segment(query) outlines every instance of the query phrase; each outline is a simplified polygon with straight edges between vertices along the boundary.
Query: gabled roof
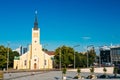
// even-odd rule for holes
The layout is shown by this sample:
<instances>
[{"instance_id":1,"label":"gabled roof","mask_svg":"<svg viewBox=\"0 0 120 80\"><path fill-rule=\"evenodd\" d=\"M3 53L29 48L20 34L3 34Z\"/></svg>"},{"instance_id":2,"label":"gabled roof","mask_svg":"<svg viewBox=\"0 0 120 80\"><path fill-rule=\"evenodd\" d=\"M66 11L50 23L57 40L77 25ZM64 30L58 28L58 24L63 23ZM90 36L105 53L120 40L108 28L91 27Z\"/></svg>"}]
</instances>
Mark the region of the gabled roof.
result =
<instances>
[{"instance_id":1,"label":"gabled roof","mask_svg":"<svg viewBox=\"0 0 120 80\"><path fill-rule=\"evenodd\" d=\"M51 56L52 55L56 54L55 53L54 51L46 51L44 52Z\"/></svg>"}]
</instances>

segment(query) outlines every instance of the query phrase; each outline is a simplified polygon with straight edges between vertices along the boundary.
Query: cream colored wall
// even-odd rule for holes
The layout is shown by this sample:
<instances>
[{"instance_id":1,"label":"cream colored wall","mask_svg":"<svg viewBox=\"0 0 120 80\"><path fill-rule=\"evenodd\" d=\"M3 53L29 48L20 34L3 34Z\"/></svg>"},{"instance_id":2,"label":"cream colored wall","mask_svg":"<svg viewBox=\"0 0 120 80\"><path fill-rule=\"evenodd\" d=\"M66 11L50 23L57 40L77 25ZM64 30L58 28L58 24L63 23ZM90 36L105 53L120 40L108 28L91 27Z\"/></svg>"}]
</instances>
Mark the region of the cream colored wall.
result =
<instances>
[{"instance_id":1,"label":"cream colored wall","mask_svg":"<svg viewBox=\"0 0 120 80\"><path fill-rule=\"evenodd\" d=\"M39 69L43 66L40 65L43 64L43 59L42 48L40 44L32 44L32 53L31 57L32 55L31 60L31 69L34 69L34 63L37 63L37 67L38 65L37 69ZM36 57L38 62L34 61L35 58L36 60Z\"/></svg>"},{"instance_id":2,"label":"cream colored wall","mask_svg":"<svg viewBox=\"0 0 120 80\"><path fill-rule=\"evenodd\" d=\"M13 69L19 69L19 60L14 60L14 64Z\"/></svg>"},{"instance_id":3,"label":"cream colored wall","mask_svg":"<svg viewBox=\"0 0 120 80\"><path fill-rule=\"evenodd\" d=\"M20 69L28 69L27 65L29 65L28 60L27 61L29 54L28 52L26 53L21 56L20 57ZM27 64L25 66L25 59L26 61Z\"/></svg>"},{"instance_id":4,"label":"cream colored wall","mask_svg":"<svg viewBox=\"0 0 120 80\"><path fill-rule=\"evenodd\" d=\"M104 67L107 69L107 72L105 73L109 74L113 74L114 68L115 67ZM104 73L103 69L105 68L103 67L99 67L101 68L93 68L95 69L94 72L97 73ZM90 72L90 69L92 68L81 68L81 72ZM67 71L73 71L77 72L77 69L70 69Z\"/></svg>"},{"instance_id":5,"label":"cream colored wall","mask_svg":"<svg viewBox=\"0 0 120 80\"><path fill-rule=\"evenodd\" d=\"M32 45L36 39L37 41L37 43L40 44L40 29L36 30L35 31L33 27L32 30ZM37 33L38 35L39 36L34 36L34 33Z\"/></svg>"},{"instance_id":6,"label":"cream colored wall","mask_svg":"<svg viewBox=\"0 0 120 80\"><path fill-rule=\"evenodd\" d=\"M34 69L34 63L35 63L37 62L34 62L34 59L37 59L38 62L37 63L37 69L44 69L44 55L45 53L45 58L46 62L45 69L52 69L52 65L53 67L52 63L51 56L50 56L44 52L42 51L41 50L41 54L37 55L39 56L33 57L34 58L30 59L30 51L28 51L28 52L24 54L21 56L20 55L20 60L14 60L14 68L15 70L17 65L18 67L18 69ZM27 60L27 64L25 66L25 62L23 61Z\"/></svg>"},{"instance_id":7,"label":"cream colored wall","mask_svg":"<svg viewBox=\"0 0 120 80\"><path fill-rule=\"evenodd\" d=\"M45 68L50 69L52 68L52 63L51 56L50 56L44 52L45 56L45 59L47 62L46 61L47 65L46 63Z\"/></svg>"}]
</instances>

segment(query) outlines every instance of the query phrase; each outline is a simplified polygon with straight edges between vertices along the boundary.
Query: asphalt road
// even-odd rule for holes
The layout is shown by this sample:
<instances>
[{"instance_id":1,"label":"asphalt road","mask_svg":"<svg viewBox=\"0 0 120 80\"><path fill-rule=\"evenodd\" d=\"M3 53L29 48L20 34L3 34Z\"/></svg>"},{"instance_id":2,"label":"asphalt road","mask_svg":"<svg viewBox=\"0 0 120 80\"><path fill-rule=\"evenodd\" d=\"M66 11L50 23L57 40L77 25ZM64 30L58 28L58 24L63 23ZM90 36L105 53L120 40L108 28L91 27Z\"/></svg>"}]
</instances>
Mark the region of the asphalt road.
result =
<instances>
[{"instance_id":1,"label":"asphalt road","mask_svg":"<svg viewBox=\"0 0 120 80\"><path fill-rule=\"evenodd\" d=\"M51 71L47 72L27 72L13 73L5 73L4 75L4 79L7 80L62 80L62 72L60 71ZM67 72L66 77L67 75L67 80L74 80L72 79L76 74L76 72Z\"/></svg>"},{"instance_id":2,"label":"asphalt road","mask_svg":"<svg viewBox=\"0 0 120 80\"><path fill-rule=\"evenodd\" d=\"M12 73L5 73L4 76L4 80L62 80L62 72L60 71L49 71L45 72L39 71L41 72L26 72ZM73 79L73 77L78 73L71 71L67 71L66 77L67 75L67 80L76 80L78 79ZM81 76L84 76L86 77L91 74L89 73L81 73ZM99 75L101 74L97 74L95 75Z\"/></svg>"}]
</instances>

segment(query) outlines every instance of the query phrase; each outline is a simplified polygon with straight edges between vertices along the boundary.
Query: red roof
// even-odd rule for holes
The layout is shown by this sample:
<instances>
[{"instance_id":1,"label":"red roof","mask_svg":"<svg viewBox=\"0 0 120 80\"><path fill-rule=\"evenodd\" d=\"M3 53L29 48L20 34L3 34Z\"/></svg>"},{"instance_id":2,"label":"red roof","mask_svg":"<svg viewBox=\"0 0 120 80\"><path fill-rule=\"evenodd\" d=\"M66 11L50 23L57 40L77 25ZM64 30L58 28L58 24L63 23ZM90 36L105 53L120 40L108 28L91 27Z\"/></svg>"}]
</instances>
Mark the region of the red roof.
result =
<instances>
[{"instance_id":1,"label":"red roof","mask_svg":"<svg viewBox=\"0 0 120 80\"><path fill-rule=\"evenodd\" d=\"M54 55L56 53L53 51L44 51L49 55Z\"/></svg>"}]
</instances>

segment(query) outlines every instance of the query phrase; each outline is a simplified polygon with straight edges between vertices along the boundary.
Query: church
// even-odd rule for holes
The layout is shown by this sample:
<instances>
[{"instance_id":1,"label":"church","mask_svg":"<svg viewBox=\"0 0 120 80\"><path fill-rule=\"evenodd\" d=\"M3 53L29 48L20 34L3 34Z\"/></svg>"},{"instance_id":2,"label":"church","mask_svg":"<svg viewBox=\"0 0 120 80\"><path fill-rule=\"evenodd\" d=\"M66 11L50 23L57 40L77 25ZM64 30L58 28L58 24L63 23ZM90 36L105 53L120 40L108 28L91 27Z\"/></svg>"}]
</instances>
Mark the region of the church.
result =
<instances>
[{"instance_id":1,"label":"church","mask_svg":"<svg viewBox=\"0 0 120 80\"><path fill-rule=\"evenodd\" d=\"M28 69L32 70L41 69L52 69L53 67L52 56L43 51L42 50L42 45L40 43L40 28L38 28L38 22L37 11L35 12L35 16L34 27L32 29L32 42L29 46L29 50L24 54L18 57L14 57L14 63L13 68L16 69Z\"/></svg>"}]
</instances>

